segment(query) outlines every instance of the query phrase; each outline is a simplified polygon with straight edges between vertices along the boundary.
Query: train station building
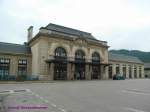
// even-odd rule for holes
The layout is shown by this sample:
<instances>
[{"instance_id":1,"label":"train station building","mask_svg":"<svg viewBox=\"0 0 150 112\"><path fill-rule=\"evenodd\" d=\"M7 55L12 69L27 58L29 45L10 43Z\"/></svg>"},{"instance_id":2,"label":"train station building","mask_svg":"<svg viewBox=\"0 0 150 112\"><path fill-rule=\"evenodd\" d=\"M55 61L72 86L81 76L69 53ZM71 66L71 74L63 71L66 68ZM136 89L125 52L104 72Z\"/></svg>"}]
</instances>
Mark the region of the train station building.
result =
<instances>
[{"instance_id":1,"label":"train station building","mask_svg":"<svg viewBox=\"0 0 150 112\"><path fill-rule=\"evenodd\" d=\"M144 70L143 72L144 64L140 60L134 57L129 57L125 57L120 58L108 53L108 46L106 41L102 41L97 39L90 33L58 25L49 23L46 27L41 27L38 33L33 37L33 28L32 26L28 28L28 33L27 42L23 45L8 43L0 42L0 76L2 77L6 75L11 76L16 76L25 75L37 77L41 80L90 80L109 79L113 77L117 73L123 74L128 78L144 78Z\"/></svg>"}]
</instances>

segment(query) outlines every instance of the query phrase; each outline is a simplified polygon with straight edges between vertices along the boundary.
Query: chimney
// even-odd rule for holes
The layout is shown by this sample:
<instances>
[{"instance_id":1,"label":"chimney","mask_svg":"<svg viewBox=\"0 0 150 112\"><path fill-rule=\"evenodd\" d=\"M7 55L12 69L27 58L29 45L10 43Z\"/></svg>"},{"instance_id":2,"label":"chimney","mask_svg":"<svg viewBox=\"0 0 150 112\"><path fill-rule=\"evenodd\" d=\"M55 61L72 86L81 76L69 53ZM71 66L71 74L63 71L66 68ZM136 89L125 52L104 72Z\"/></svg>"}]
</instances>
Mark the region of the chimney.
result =
<instances>
[{"instance_id":1,"label":"chimney","mask_svg":"<svg viewBox=\"0 0 150 112\"><path fill-rule=\"evenodd\" d=\"M32 39L33 35L33 26L30 26L28 29L28 42Z\"/></svg>"}]
</instances>

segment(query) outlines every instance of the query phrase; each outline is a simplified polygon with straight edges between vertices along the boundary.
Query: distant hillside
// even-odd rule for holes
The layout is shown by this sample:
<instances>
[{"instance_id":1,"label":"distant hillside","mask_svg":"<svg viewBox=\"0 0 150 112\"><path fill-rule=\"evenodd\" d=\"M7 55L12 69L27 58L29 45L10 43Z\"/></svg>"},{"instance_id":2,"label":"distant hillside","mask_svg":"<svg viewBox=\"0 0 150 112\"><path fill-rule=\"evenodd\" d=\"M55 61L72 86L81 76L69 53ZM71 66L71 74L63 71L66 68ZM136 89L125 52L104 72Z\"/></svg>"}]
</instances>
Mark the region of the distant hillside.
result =
<instances>
[{"instance_id":1,"label":"distant hillside","mask_svg":"<svg viewBox=\"0 0 150 112\"><path fill-rule=\"evenodd\" d=\"M144 63L150 62L150 52L146 52L135 50L127 50L123 49L121 50L110 50L109 52L118 54L122 54L125 55L138 57L141 61L146 62Z\"/></svg>"}]
</instances>

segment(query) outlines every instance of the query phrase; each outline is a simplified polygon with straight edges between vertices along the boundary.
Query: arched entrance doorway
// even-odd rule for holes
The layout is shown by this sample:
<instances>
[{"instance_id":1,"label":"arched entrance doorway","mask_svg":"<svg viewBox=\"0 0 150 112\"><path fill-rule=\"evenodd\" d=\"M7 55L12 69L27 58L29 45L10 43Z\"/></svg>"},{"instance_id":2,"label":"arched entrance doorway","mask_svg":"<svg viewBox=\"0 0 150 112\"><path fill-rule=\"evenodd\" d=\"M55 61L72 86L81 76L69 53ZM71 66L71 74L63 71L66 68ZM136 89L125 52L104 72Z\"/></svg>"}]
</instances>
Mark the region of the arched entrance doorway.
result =
<instances>
[{"instance_id":1,"label":"arched entrance doorway","mask_svg":"<svg viewBox=\"0 0 150 112\"><path fill-rule=\"evenodd\" d=\"M66 80L67 78L67 54L65 49L61 47L59 47L55 49L55 54L54 59L55 57L54 68L54 80Z\"/></svg>"},{"instance_id":2,"label":"arched entrance doorway","mask_svg":"<svg viewBox=\"0 0 150 112\"><path fill-rule=\"evenodd\" d=\"M75 71L74 78L78 80L84 80L85 78L85 53L81 50L77 50L75 53Z\"/></svg>"},{"instance_id":3,"label":"arched entrance doorway","mask_svg":"<svg viewBox=\"0 0 150 112\"><path fill-rule=\"evenodd\" d=\"M99 53L95 52L92 54L92 70L91 79L100 79L100 57Z\"/></svg>"}]
</instances>

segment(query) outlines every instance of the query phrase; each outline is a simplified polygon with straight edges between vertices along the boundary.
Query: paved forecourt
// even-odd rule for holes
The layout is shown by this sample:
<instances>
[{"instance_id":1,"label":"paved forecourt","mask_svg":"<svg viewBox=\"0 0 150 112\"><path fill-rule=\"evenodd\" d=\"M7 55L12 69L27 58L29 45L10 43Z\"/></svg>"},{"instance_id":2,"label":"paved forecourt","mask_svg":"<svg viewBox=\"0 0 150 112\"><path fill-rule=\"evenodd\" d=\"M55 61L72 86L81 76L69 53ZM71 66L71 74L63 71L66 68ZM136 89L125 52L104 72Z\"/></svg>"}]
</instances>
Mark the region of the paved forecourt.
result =
<instances>
[{"instance_id":1,"label":"paved forecourt","mask_svg":"<svg viewBox=\"0 0 150 112\"><path fill-rule=\"evenodd\" d=\"M4 104L8 106L9 104L9 107L14 106L19 104L19 102L22 102L22 105L26 104L24 105L30 104L30 106L41 105L41 106L45 106L45 111L44 109L41 111L45 112L49 110L49 111L56 112L150 112L150 106L149 108L150 100L150 80L148 79L137 79L133 80L128 80L116 81L110 80L84 81L60 81L52 83L48 83L18 84L1 84L0 89L0 91L7 90L27 90L27 92L19 92L10 94L4 98ZM37 110L30 109L30 111L28 112L36 112ZM12 105L10 102L12 102L13 101Z\"/></svg>"}]
</instances>

